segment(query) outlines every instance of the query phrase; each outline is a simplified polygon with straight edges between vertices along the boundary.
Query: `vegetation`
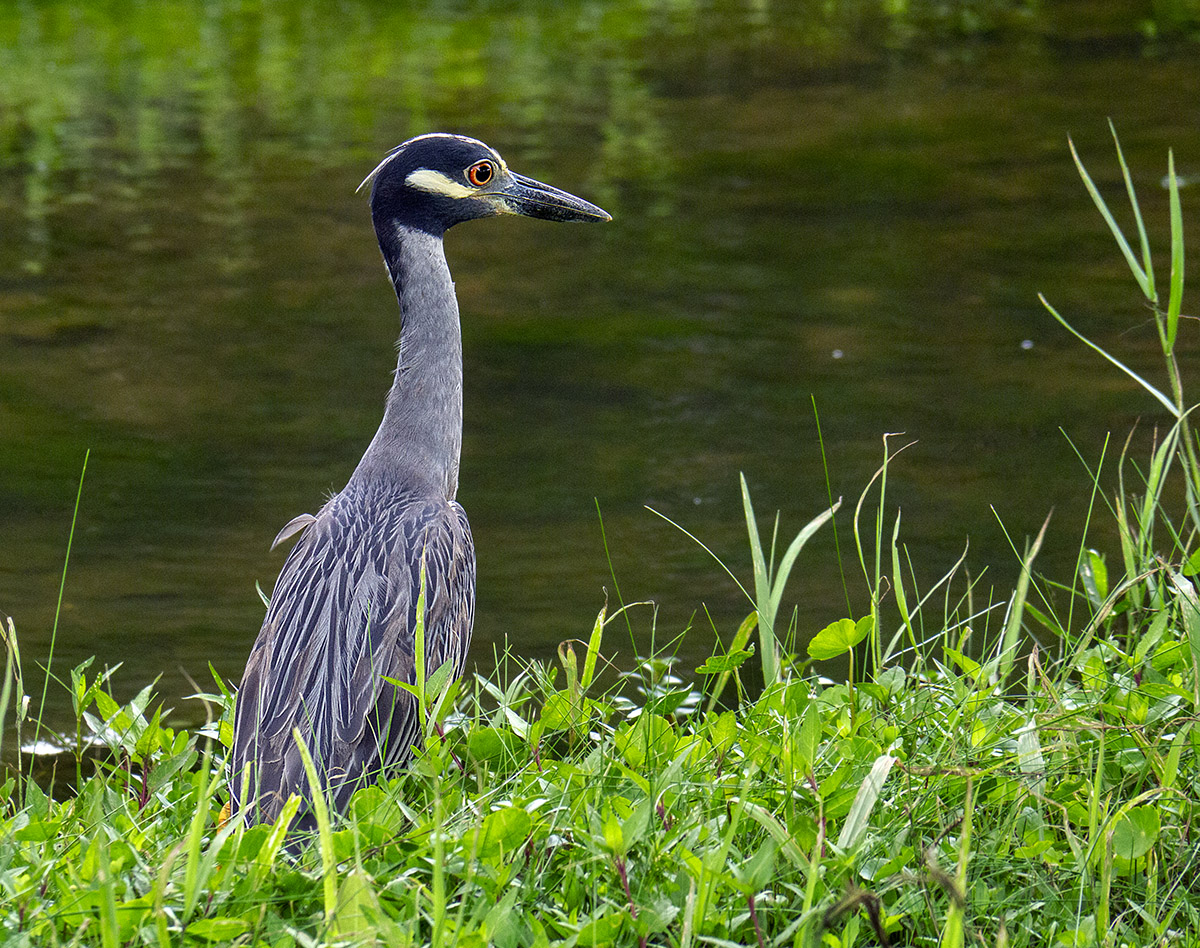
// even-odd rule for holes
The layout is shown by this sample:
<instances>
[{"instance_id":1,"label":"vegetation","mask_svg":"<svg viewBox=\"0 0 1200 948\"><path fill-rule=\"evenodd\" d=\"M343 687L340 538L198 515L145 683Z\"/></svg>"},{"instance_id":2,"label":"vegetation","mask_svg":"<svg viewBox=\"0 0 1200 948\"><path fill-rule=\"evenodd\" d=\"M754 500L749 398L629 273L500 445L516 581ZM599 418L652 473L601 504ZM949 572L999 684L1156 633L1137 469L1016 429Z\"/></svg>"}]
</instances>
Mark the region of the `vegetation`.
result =
<instances>
[{"instance_id":1,"label":"vegetation","mask_svg":"<svg viewBox=\"0 0 1200 948\"><path fill-rule=\"evenodd\" d=\"M232 698L218 678L211 725L194 735L166 728L149 687L123 707L108 694L109 676L82 665L65 681L75 708L74 792L59 800L19 768L0 785L0 924L11 945L675 945L1200 945L1200 848L1196 843L1200 636L1200 458L1175 356L1182 310L1183 242L1178 190L1172 163L1170 278L1162 301L1135 193L1125 173L1138 236L1131 246L1080 164L1080 170L1156 317L1168 382L1162 391L1105 352L1105 358L1137 380L1173 417L1143 465L1122 451L1113 498L1100 491L1103 463L1088 474L1096 510L1108 508L1120 539L1119 564L1082 544L1073 584L1057 584L1033 572L1040 537L1024 551L1019 586L1008 603L981 603L956 566L931 589L917 590L898 533L883 518L891 451L854 515L856 555L871 594L870 614L833 623L794 654L797 630L778 614L783 585L804 540L830 513L809 524L775 565L774 540L764 545L746 492L756 608L728 645L697 670L701 686L685 685L662 656L649 659L624 684L603 688L605 634L653 612L626 606L598 617L587 642L562 644L557 668L534 663L463 683L418 682L427 718L423 751L408 773L357 794L345 818L320 812L319 836L296 857L285 851L283 827L219 825ZM10 619L0 725L16 719L18 742L37 730ZM853 655L849 681L832 684L811 663ZM745 680L755 629L766 685L755 695Z\"/></svg>"}]
</instances>

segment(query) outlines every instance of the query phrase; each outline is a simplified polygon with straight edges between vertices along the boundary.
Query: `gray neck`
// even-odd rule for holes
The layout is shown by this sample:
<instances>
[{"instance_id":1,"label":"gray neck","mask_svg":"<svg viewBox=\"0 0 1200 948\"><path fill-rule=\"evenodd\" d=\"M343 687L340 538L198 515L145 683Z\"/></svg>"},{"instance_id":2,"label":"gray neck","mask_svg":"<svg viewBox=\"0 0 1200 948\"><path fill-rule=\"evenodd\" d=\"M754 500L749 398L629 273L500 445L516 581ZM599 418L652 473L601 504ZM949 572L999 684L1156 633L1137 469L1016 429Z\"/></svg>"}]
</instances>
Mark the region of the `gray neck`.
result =
<instances>
[{"instance_id":1,"label":"gray neck","mask_svg":"<svg viewBox=\"0 0 1200 948\"><path fill-rule=\"evenodd\" d=\"M401 329L397 367L381 424L350 481L379 478L453 499L457 489L462 433L462 366L459 312L441 238L396 224L393 240L383 241L385 260L395 287L401 311Z\"/></svg>"}]
</instances>

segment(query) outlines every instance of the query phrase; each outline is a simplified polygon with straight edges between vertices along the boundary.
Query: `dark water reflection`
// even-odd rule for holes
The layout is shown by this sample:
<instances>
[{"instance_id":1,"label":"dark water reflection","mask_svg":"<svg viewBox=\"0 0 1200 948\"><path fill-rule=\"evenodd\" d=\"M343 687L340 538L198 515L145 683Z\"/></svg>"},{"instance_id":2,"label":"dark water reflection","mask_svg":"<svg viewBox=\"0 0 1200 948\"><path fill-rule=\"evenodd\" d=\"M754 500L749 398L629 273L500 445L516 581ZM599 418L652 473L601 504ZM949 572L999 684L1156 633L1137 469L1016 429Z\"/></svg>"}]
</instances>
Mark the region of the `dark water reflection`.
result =
<instances>
[{"instance_id":1,"label":"dark water reflection","mask_svg":"<svg viewBox=\"0 0 1200 948\"><path fill-rule=\"evenodd\" d=\"M1093 462L1109 430L1122 438L1135 420L1160 421L1154 404L1066 337L1036 302L1038 291L1136 365L1154 371L1155 332L1068 159L1070 133L1110 194L1119 182L1105 123L1113 117L1154 225L1167 218L1159 182L1171 146L1184 173L1197 172L1200 80L1188 31L1200 20L1197 4L974 3L718 4L316 4L13 4L0 10L0 513L0 612L15 616L28 671L46 656L75 489L85 450L92 449L53 665L58 673L87 656L127 664L119 679L130 692L157 674L172 697L213 666L235 679L262 616L253 581L269 589L283 557L266 549L280 525L343 484L379 420L398 321L357 184L385 150L412 133L439 128L467 131L500 147L515 167L595 199L616 217L603 228L555 228L526 221L488 221L451 233L447 244L464 318L467 406L461 499L471 515L480 557L475 657L483 667L506 638L520 655L549 656L560 639L584 634L612 585L595 506L598 501L622 596L660 602L609 643L622 661L693 626L679 650L695 665L719 632L728 637L749 606L703 551L643 508L647 504L686 525L749 578L736 474L745 470L761 513L782 507L785 533L817 513L827 495L811 402L819 406L834 494L855 500L880 460L884 431L918 441L891 470L888 522L903 509L903 531L922 584L941 574L970 539L978 605L1005 594L1017 570L992 505L1017 543L1056 510L1041 566L1065 580L1081 539L1089 483L1059 426ZM846 612L829 533L803 555L788 597L808 633ZM1087 540L1115 553L1104 523ZM849 568L854 609L863 608L862 584ZM845 509L838 522L845 551L851 522Z\"/></svg>"}]
</instances>

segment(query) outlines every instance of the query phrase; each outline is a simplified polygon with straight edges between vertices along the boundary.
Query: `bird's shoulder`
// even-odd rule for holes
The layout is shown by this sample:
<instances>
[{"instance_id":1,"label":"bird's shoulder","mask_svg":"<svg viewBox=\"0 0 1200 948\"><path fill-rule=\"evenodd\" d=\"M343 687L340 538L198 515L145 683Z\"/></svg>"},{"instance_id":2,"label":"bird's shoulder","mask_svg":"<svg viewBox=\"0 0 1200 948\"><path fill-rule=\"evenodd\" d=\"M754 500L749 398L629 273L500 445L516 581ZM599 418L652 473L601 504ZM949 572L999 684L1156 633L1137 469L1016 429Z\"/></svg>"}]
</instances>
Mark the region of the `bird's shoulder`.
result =
<instances>
[{"instance_id":1,"label":"bird's shoulder","mask_svg":"<svg viewBox=\"0 0 1200 948\"><path fill-rule=\"evenodd\" d=\"M345 542L357 539L376 543L389 539L395 542L412 542L423 529L443 524L457 530L469 531L469 523L462 505L437 494L368 480L361 483L352 483L330 498L316 515L302 515L292 520L280 534L281 540L301 531L305 539Z\"/></svg>"},{"instance_id":2,"label":"bird's shoulder","mask_svg":"<svg viewBox=\"0 0 1200 948\"><path fill-rule=\"evenodd\" d=\"M263 628L263 637L294 634L301 628L312 628L309 615L313 607L336 601L340 608L320 609L326 623L340 624L350 618L344 604L367 595L373 600L376 620L397 610L402 614L413 609L423 581L430 592L445 584L474 593L475 553L467 516L459 504L440 496L384 485L352 483L329 499L317 515L293 520L293 531L300 534L279 574Z\"/></svg>"},{"instance_id":3,"label":"bird's shoulder","mask_svg":"<svg viewBox=\"0 0 1200 948\"><path fill-rule=\"evenodd\" d=\"M402 563L411 563L423 548L445 546L452 554L464 551L473 559L474 550L468 518L460 504L437 495L374 484L351 484L328 500L316 515L302 514L288 523L275 539L272 548L293 537L299 537L288 554L276 585L285 587L295 583L306 584L313 574L328 576L331 572L355 574L370 570L384 575Z\"/></svg>"}]
</instances>

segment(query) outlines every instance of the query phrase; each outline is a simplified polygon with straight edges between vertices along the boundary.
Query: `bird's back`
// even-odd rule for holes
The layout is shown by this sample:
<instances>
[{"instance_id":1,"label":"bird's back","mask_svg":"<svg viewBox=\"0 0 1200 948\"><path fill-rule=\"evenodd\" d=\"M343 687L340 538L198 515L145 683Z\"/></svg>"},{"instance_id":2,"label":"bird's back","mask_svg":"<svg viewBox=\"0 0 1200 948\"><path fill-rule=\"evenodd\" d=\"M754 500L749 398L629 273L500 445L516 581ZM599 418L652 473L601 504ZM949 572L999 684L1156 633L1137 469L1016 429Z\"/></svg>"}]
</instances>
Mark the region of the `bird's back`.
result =
<instances>
[{"instance_id":1,"label":"bird's back","mask_svg":"<svg viewBox=\"0 0 1200 948\"><path fill-rule=\"evenodd\" d=\"M426 669L430 672L450 660L454 678L461 674L473 620L475 559L469 526L461 506L436 494L416 493L380 483L351 481L307 526L282 569L239 690L231 762L232 810L250 822L273 820L291 793L310 798L308 782L292 731L299 728L334 808L343 809L355 788L405 764L420 730L415 699L385 679L414 682L416 610L424 569ZM312 816L304 805L297 826L312 827Z\"/></svg>"}]
</instances>

